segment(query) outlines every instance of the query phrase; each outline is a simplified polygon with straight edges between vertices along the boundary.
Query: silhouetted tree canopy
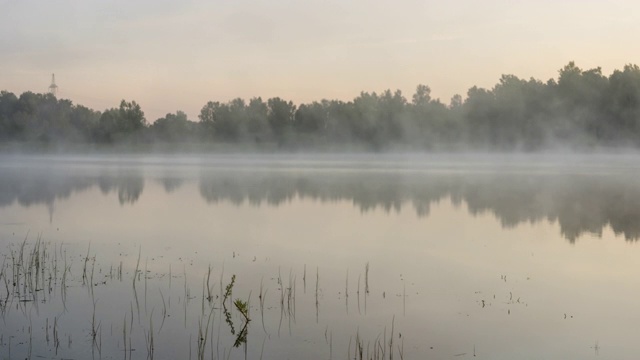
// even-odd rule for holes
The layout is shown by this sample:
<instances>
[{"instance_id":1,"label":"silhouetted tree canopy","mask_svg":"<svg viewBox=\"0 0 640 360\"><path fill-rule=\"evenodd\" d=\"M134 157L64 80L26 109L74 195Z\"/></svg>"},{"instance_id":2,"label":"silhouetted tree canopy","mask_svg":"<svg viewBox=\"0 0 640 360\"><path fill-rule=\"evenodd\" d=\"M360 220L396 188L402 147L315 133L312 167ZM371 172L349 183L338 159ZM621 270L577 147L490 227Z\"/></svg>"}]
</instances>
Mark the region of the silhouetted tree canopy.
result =
<instances>
[{"instance_id":1,"label":"silhouetted tree canopy","mask_svg":"<svg viewBox=\"0 0 640 360\"><path fill-rule=\"evenodd\" d=\"M177 110L176 114L166 114L165 117L157 119L154 123L149 126L149 130L153 138L163 141L171 142L185 140L196 140L198 135L198 123L188 120L186 113Z\"/></svg>"},{"instance_id":2,"label":"silhouetted tree canopy","mask_svg":"<svg viewBox=\"0 0 640 360\"><path fill-rule=\"evenodd\" d=\"M399 91L363 92L351 101L323 100L297 105L290 101L276 97L264 100L258 96L247 101L239 98L226 102L210 101L202 107L198 122L189 120L184 112L170 113L149 125L139 104L123 100L118 107L98 112L51 95L26 92L18 97L7 91L0 92L0 142L55 143L161 143L184 142L264 145L295 149L337 148L350 146L364 150L406 149L411 150L436 150L481 149L493 151L534 151L551 147L583 149L593 147L640 146L640 68L636 65L627 65L606 77L599 68L584 70L571 62L559 70L558 77L545 82L535 79L522 79L512 75L503 75L492 89L473 87L468 90L465 98L455 94L448 105L432 97L430 86L419 84L409 100Z\"/></svg>"}]
</instances>

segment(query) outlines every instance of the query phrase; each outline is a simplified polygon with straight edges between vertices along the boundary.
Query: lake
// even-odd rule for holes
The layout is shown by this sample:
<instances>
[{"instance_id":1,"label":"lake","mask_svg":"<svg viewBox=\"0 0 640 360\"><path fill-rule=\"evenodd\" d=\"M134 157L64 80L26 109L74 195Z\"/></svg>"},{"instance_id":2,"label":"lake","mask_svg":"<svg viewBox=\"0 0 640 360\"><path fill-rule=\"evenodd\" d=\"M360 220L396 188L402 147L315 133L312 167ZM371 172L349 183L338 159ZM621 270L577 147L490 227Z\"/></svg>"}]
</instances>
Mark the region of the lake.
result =
<instances>
[{"instance_id":1,"label":"lake","mask_svg":"<svg viewBox=\"0 0 640 360\"><path fill-rule=\"evenodd\" d=\"M0 313L0 358L207 359L545 359L632 358L638 355L637 339L640 256L640 157L633 154L601 155L400 155L108 155L0 156Z\"/></svg>"}]
</instances>

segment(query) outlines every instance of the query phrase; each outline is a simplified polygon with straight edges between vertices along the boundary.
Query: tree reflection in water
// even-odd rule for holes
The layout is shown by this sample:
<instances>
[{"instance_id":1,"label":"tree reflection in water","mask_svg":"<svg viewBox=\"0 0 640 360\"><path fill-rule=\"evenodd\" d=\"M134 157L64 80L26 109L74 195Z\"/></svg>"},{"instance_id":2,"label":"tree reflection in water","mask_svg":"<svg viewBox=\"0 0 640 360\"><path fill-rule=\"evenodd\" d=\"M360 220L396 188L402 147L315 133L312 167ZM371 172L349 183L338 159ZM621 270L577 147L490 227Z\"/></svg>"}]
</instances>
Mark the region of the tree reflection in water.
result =
<instances>
[{"instance_id":1,"label":"tree reflection in water","mask_svg":"<svg viewBox=\"0 0 640 360\"><path fill-rule=\"evenodd\" d=\"M350 201L363 212L379 209L389 212L411 206L419 216L428 217L431 205L447 198L457 205L466 205L470 214L476 215L488 212L496 216L504 227L513 227L523 223L545 221L558 221L563 237L572 242L586 232L601 236L604 227L609 226L618 235L623 235L627 241L636 241L640 236L640 185L631 174L588 174L506 172L394 173L387 171L298 171L270 170L254 171L200 169L198 175L178 175L160 172L151 177L135 167L101 168L78 168L73 171L64 168L44 167L21 167L0 173L0 208L17 203L22 206L43 204L52 209L56 200L65 199L96 186L105 194L116 194L120 205L134 205L142 196L146 177L159 182L167 193L197 180L200 194L207 203L229 202L238 205L242 204L279 206L299 197L323 202Z\"/></svg>"}]
</instances>

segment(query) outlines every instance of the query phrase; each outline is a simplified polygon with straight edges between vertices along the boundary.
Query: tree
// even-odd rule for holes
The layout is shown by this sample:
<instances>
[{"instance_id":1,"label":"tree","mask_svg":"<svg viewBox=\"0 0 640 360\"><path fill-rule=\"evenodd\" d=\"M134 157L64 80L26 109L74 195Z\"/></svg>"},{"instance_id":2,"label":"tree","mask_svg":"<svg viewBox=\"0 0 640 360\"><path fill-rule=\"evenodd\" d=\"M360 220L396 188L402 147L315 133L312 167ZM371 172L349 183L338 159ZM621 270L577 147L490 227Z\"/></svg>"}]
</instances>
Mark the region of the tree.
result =
<instances>
[{"instance_id":1,"label":"tree","mask_svg":"<svg viewBox=\"0 0 640 360\"><path fill-rule=\"evenodd\" d=\"M312 104L302 104L295 113L293 125L297 132L302 133L319 133L323 131L326 126L328 115L328 110L325 105L326 103L313 102Z\"/></svg>"},{"instance_id":2,"label":"tree","mask_svg":"<svg viewBox=\"0 0 640 360\"><path fill-rule=\"evenodd\" d=\"M449 108L452 109L456 109L461 107L463 103L463 100L461 95L460 94L456 94L451 98Z\"/></svg>"},{"instance_id":3,"label":"tree","mask_svg":"<svg viewBox=\"0 0 640 360\"><path fill-rule=\"evenodd\" d=\"M268 108L267 119L278 144L283 145L291 128L296 107L291 101L288 102L278 97L274 98L271 98L267 100Z\"/></svg>"},{"instance_id":4,"label":"tree","mask_svg":"<svg viewBox=\"0 0 640 360\"><path fill-rule=\"evenodd\" d=\"M474 147L486 146L496 142L492 137L492 122L497 114L495 110L495 101L494 94L486 89L475 87L468 90L466 99L463 106L464 110L463 114L467 132L466 134L467 142Z\"/></svg>"},{"instance_id":5,"label":"tree","mask_svg":"<svg viewBox=\"0 0 640 360\"><path fill-rule=\"evenodd\" d=\"M77 133L78 139L87 142L91 142L94 130L98 125L101 113L80 105L75 105L72 109L69 121Z\"/></svg>"},{"instance_id":6,"label":"tree","mask_svg":"<svg viewBox=\"0 0 640 360\"><path fill-rule=\"evenodd\" d=\"M227 111L225 115L217 124L217 133L227 140L237 141L243 136L245 125L247 122L246 104L244 100L240 98L237 98L230 101L227 105Z\"/></svg>"},{"instance_id":7,"label":"tree","mask_svg":"<svg viewBox=\"0 0 640 360\"><path fill-rule=\"evenodd\" d=\"M431 90L429 86L423 85L421 84L417 86L416 91L412 98L412 104L416 106L422 106L428 104L431 100L431 95L430 97Z\"/></svg>"},{"instance_id":8,"label":"tree","mask_svg":"<svg viewBox=\"0 0 640 360\"><path fill-rule=\"evenodd\" d=\"M213 102L208 102L203 108L199 117L207 132L210 136L223 141L229 141L234 142L239 140L244 131L244 127L247 122L247 111L245 103L243 99L237 98L227 103Z\"/></svg>"},{"instance_id":9,"label":"tree","mask_svg":"<svg viewBox=\"0 0 640 360\"><path fill-rule=\"evenodd\" d=\"M407 106L407 101L399 89L392 93L391 90L386 90L379 98L379 115L377 123L379 130L377 133L378 137L376 141L376 146L385 145L392 142L398 143L402 141L404 134L405 113ZM424 97L426 99L426 93Z\"/></svg>"},{"instance_id":10,"label":"tree","mask_svg":"<svg viewBox=\"0 0 640 360\"><path fill-rule=\"evenodd\" d=\"M259 97L250 100L246 110L246 131L248 137L257 143L259 143L270 137L270 130L267 118L268 114L268 105Z\"/></svg>"},{"instance_id":11,"label":"tree","mask_svg":"<svg viewBox=\"0 0 640 360\"><path fill-rule=\"evenodd\" d=\"M13 115L17 107L18 99L15 94L5 91L0 91L0 140L16 140L21 134L22 128L16 123Z\"/></svg>"},{"instance_id":12,"label":"tree","mask_svg":"<svg viewBox=\"0 0 640 360\"><path fill-rule=\"evenodd\" d=\"M556 135L563 140L578 144L590 145L603 138L605 130L603 127L605 115L602 111L604 107L604 101L608 86L608 79L603 76L600 67L584 71L571 62L559 71L559 76L556 88L556 95L559 102L555 111L560 122L557 127L561 131Z\"/></svg>"},{"instance_id":13,"label":"tree","mask_svg":"<svg viewBox=\"0 0 640 360\"><path fill-rule=\"evenodd\" d=\"M640 144L640 68L636 65L626 65L622 71L618 70L614 71L609 80L609 87L607 97L608 112L611 119L610 122L611 127L615 129L614 137L620 140L629 141L636 145Z\"/></svg>"},{"instance_id":14,"label":"tree","mask_svg":"<svg viewBox=\"0 0 640 360\"><path fill-rule=\"evenodd\" d=\"M196 123L189 121L186 114L182 111L178 111L174 114L168 113L162 118L157 119L150 127L150 130L154 138L159 140L172 142L179 141L186 141L195 138L195 133Z\"/></svg>"},{"instance_id":15,"label":"tree","mask_svg":"<svg viewBox=\"0 0 640 360\"><path fill-rule=\"evenodd\" d=\"M100 142L110 143L124 141L132 141L139 140L142 136L142 132L146 127L146 120L139 104L134 101L130 102L122 100L119 108L114 108L106 110L101 114L98 124L94 133L95 138Z\"/></svg>"},{"instance_id":16,"label":"tree","mask_svg":"<svg viewBox=\"0 0 640 360\"><path fill-rule=\"evenodd\" d=\"M128 102L122 100L118 109L119 115L118 119L119 123L118 124L119 128L118 129L120 132L130 134L141 131L147 125L144 113L141 109L140 105L135 102L136 101Z\"/></svg>"},{"instance_id":17,"label":"tree","mask_svg":"<svg viewBox=\"0 0 640 360\"><path fill-rule=\"evenodd\" d=\"M214 126L216 119L216 109L220 106L220 102L215 102L209 101L203 107L200 112L198 116L200 120L201 127L202 133L201 135L203 140L206 139L213 139L215 132L215 126Z\"/></svg>"}]
</instances>

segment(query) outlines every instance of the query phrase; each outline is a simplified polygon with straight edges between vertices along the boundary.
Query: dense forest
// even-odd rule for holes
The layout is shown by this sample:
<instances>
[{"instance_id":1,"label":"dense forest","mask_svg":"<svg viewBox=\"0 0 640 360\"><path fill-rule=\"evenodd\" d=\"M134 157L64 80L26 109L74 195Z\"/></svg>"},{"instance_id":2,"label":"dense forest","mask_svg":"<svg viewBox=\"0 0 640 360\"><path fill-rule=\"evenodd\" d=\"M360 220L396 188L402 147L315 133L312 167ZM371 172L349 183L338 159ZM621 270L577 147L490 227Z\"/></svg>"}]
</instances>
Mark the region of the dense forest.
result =
<instances>
[{"instance_id":1,"label":"dense forest","mask_svg":"<svg viewBox=\"0 0 640 360\"><path fill-rule=\"evenodd\" d=\"M533 151L551 148L582 149L600 147L640 147L640 68L636 65L628 65L606 77L599 68L583 70L572 62L560 69L558 78L544 82L532 78L527 80L511 75L503 75L492 89L473 87L467 91L466 98L456 94L448 104L432 98L429 86L419 85L409 101L400 91L364 92L351 101L324 100L298 105L278 97L265 100L259 97L246 101L240 98L225 102L209 102L200 110L199 121L191 121L182 110L149 123L138 103L123 100L117 108L96 111L49 94L24 93L19 96L7 91L0 92L0 143L73 144L171 144L200 143L276 149L341 149L350 148L374 151L392 149L452 151L464 149L481 149L493 151Z\"/></svg>"}]
</instances>

